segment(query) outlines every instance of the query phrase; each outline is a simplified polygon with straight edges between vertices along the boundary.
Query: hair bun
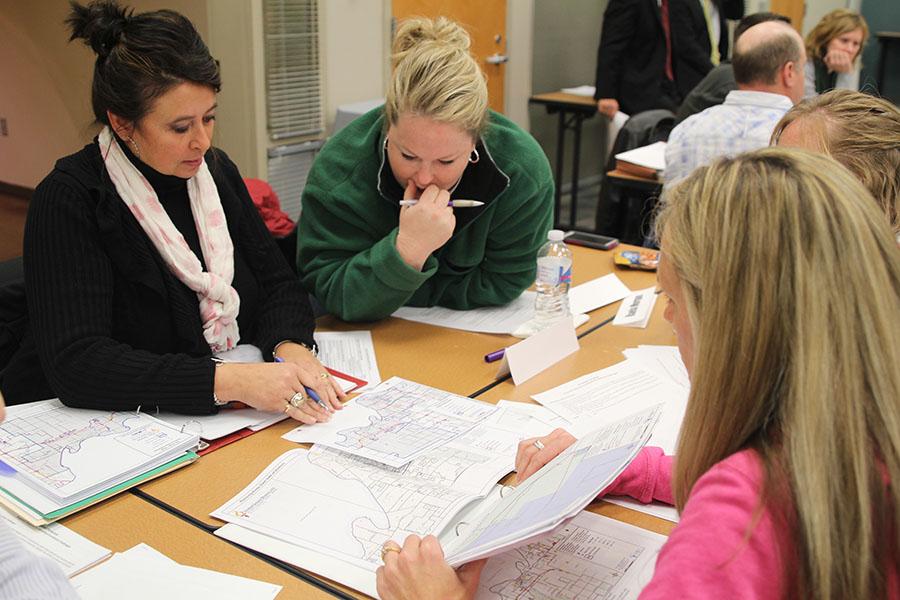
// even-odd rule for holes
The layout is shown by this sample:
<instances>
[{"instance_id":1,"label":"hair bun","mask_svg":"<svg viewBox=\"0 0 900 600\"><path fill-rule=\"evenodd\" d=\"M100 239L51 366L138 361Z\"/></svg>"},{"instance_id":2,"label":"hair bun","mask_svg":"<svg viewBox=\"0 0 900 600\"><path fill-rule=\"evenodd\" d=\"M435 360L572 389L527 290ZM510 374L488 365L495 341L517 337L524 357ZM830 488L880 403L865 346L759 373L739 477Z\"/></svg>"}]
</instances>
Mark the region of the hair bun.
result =
<instances>
[{"instance_id":1,"label":"hair bun","mask_svg":"<svg viewBox=\"0 0 900 600\"><path fill-rule=\"evenodd\" d=\"M401 21L397 28L392 46L392 61L393 67L413 50L424 46L433 44L447 48L452 48L459 51L468 52L472 41L467 31L457 23L445 17L438 17L434 19L419 17L414 17Z\"/></svg>"},{"instance_id":2,"label":"hair bun","mask_svg":"<svg viewBox=\"0 0 900 600\"><path fill-rule=\"evenodd\" d=\"M66 21L71 30L70 41L81 38L101 58L106 58L120 41L131 14L131 9L119 6L114 0L96 0L85 6L81 5L74 1L70 2L72 11Z\"/></svg>"}]
</instances>

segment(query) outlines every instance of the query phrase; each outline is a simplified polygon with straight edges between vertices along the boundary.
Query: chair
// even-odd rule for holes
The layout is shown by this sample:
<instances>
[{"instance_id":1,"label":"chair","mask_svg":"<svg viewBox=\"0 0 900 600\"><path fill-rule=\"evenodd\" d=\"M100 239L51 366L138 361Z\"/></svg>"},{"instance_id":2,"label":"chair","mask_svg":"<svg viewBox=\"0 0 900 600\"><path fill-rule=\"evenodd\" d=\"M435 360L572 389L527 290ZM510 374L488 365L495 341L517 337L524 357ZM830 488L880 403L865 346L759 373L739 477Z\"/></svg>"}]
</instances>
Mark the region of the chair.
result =
<instances>
[{"instance_id":1,"label":"chair","mask_svg":"<svg viewBox=\"0 0 900 600\"><path fill-rule=\"evenodd\" d=\"M646 236L646 228L654 210L659 192L649 193L617 183L615 179L607 177L605 173L616 168L615 154L667 139L674 125L674 113L663 109L646 111L632 116L620 130L608 159L601 187L595 229L599 233L619 238L622 242L639 245L644 243Z\"/></svg>"},{"instance_id":2,"label":"chair","mask_svg":"<svg viewBox=\"0 0 900 600\"><path fill-rule=\"evenodd\" d=\"M4 369L18 349L27 329L27 310L25 288L23 258L19 257L0 263L0 372Z\"/></svg>"}]
</instances>

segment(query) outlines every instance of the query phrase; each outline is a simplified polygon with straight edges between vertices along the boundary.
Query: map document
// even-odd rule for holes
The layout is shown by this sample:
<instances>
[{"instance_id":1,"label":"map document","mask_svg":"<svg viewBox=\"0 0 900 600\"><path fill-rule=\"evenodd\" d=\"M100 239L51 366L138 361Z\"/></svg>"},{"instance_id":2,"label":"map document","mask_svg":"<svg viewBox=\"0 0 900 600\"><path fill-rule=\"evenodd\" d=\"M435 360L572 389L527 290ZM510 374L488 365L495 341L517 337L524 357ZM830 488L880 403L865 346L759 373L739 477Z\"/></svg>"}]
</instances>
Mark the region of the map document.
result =
<instances>
[{"instance_id":1,"label":"map document","mask_svg":"<svg viewBox=\"0 0 900 600\"><path fill-rule=\"evenodd\" d=\"M350 454L398 468L430 451L449 443L471 430L495 412L495 406L397 377L394 377L351 401L328 422L300 426L284 435L284 439L300 443L317 443Z\"/></svg>"}]
</instances>

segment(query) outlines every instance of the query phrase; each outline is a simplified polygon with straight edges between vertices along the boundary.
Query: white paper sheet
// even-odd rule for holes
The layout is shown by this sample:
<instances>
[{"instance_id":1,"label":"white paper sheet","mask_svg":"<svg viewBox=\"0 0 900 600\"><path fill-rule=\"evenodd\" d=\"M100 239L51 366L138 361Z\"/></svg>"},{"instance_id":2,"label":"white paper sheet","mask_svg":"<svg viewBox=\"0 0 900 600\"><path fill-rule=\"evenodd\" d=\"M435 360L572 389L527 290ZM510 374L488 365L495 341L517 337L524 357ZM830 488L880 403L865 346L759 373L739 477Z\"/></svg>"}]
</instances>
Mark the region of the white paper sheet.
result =
<instances>
[{"instance_id":1,"label":"white paper sheet","mask_svg":"<svg viewBox=\"0 0 900 600\"><path fill-rule=\"evenodd\" d=\"M504 400L500 400L497 404L497 410L485 423L493 427L520 434L522 439L547 435L557 428L571 429L571 423L541 405L524 402Z\"/></svg>"},{"instance_id":2,"label":"white paper sheet","mask_svg":"<svg viewBox=\"0 0 900 600\"><path fill-rule=\"evenodd\" d=\"M653 169L659 172L665 171L665 156L666 142L661 141L650 145L644 146L620 153L615 156L617 160L623 160L641 166Z\"/></svg>"},{"instance_id":3,"label":"white paper sheet","mask_svg":"<svg viewBox=\"0 0 900 600\"><path fill-rule=\"evenodd\" d=\"M336 412L330 422L312 425L302 425L284 435L284 439L300 443L313 442L397 468L434 449L447 444L473 428L496 410L495 406L396 377L394 377L348 403L343 410Z\"/></svg>"},{"instance_id":4,"label":"white paper sheet","mask_svg":"<svg viewBox=\"0 0 900 600\"><path fill-rule=\"evenodd\" d=\"M687 391L664 376L655 373L641 365L626 360L615 365L583 376L552 389L532 396L535 400L572 423L574 428L573 435L580 437L584 432L621 418L626 414L643 407L664 403L664 409L649 444L661 447L666 453L673 454L677 443L677 438L687 401Z\"/></svg>"},{"instance_id":5,"label":"white paper sheet","mask_svg":"<svg viewBox=\"0 0 900 600\"><path fill-rule=\"evenodd\" d=\"M145 544L140 544L125 552L114 555L110 560L72 579L72 585L84 600L116 600L126 597L130 600L197 600L201 598L214 598L218 600L273 600L282 588L278 585L204 569L180 565Z\"/></svg>"},{"instance_id":6,"label":"white paper sheet","mask_svg":"<svg viewBox=\"0 0 900 600\"><path fill-rule=\"evenodd\" d=\"M595 86L587 85L581 85L576 87L562 88L561 91L567 93L574 95L589 97L593 97L596 89Z\"/></svg>"},{"instance_id":7,"label":"white paper sheet","mask_svg":"<svg viewBox=\"0 0 900 600\"><path fill-rule=\"evenodd\" d=\"M373 570L343 561L327 554L249 529L229 522L214 532L216 536L304 569L326 578L340 583L373 597L377 597L376 580Z\"/></svg>"},{"instance_id":8,"label":"white paper sheet","mask_svg":"<svg viewBox=\"0 0 900 600\"><path fill-rule=\"evenodd\" d=\"M376 386L382 381L378 367L371 332L367 331L350 331L346 332L315 332L314 337L319 349L319 359L326 366L346 374L366 381L367 385L355 391L361 392Z\"/></svg>"},{"instance_id":9,"label":"white paper sheet","mask_svg":"<svg viewBox=\"0 0 900 600\"><path fill-rule=\"evenodd\" d=\"M197 416L183 415L171 413L159 413L158 418L172 425L180 430L193 432L199 435L203 440L215 440L245 428L249 428L257 431L263 428L289 418L283 412L275 413L264 412L249 408L241 409L222 409L218 414Z\"/></svg>"},{"instance_id":10,"label":"white paper sheet","mask_svg":"<svg viewBox=\"0 0 900 600\"><path fill-rule=\"evenodd\" d=\"M656 517L662 519L675 523L679 523L679 515L677 509L673 506L658 502L654 502L647 504L643 504L633 499L627 497L613 496L603 497L605 501Z\"/></svg>"},{"instance_id":11,"label":"white paper sheet","mask_svg":"<svg viewBox=\"0 0 900 600\"><path fill-rule=\"evenodd\" d=\"M67 577L71 577L111 555L111 551L91 541L61 524L53 523L40 527L35 527L28 524L4 510L0 509L0 516L10 529L29 551L53 560L60 566Z\"/></svg>"},{"instance_id":12,"label":"white paper sheet","mask_svg":"<svg viewBox=\"0 0 900 600\"><path fill-rule=\"evenodd\" d=\"M690 381L687 369L683 362L677 346L647 345L642 345L636 348L624 349L623 354L630 361L644 366L655 373L668 379L686 389L690 389Z\"/></svg>"},{"instance_id":13,"label":"white paper sheet","mask_svg":"<svg viewBox=\"0 0 900 600\"><path fill-rule=\"evenodd\" d=\"M652 577L657 554L667 538L634 526L584 511L573 519L531 543L491 558L482 572L475 600L504 600L512 598L588 598L624 600L634 600Z\"/></svg>"},{"instance_id":14,"label":"white paper sheet","mask_svg":"<svg viewBox=\"0 0 900 600\"><path fill-rule=\"evenodd\" d=\"M510 334L521 325L532 318L534 312L535 292L525 291L522 295L505 306L480 308L464 311L438 307L423 308L415 307L402 307L393 313L393 317L444 327L485 333Z\"/></svg>"},{"instance_id":15,"label":"white paper sheet","mask_svg":"<svg viewBox=\"0 0 900 600\"><path fill-rule=\"evenodd\" d=\"M589 312L622 299L631 294L631 290L613 273L601 277L571 288L569 293L570 309L573 314Z\"/></svg>"}]
</instances>

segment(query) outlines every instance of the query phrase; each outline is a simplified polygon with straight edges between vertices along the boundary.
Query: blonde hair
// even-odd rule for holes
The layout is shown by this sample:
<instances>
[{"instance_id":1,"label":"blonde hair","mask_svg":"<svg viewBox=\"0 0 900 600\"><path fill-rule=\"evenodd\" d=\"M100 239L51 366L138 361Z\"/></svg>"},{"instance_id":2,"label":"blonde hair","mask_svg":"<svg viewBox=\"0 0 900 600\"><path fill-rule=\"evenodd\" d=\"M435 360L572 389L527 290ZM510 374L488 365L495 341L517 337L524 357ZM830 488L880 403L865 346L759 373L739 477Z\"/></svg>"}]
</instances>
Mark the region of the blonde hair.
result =
<instances>
[{"instance_id":1,"label":"blonde hair","mask_svg":"<svg viewBox=\"0 0 900 600\"><path fill-rule=\"evenodd\" d=\"M885 566L900 568L900 410L900 250L874 203L857 201L868 193L848 171L827 156L780 148L768 148L705 166L665 192L656 225L665 256L675 268L694 335L691 396L679 437L673 483L678 506L683 508L693 485L712 465L743 449L753 448L762 458L765 476L760 502L789 533L791 541L782 564L797 564L797 572L785 573L789 597L872 598L885 595Z\"/></svg>"},{"instance_id":2,"label":"blonde hair","mask_svg":"<svg viewBox=\"0 0 900 600\"><path fill-rule=\"evenodd\" d=\"M471 134L475 140L485 128L488 117L488 97L485 77L478 64L469 51L470 35L458 24L444 17L435 19L415 18L403 20L397 28L392 47L392 59L393 75L387 91L385 109L386 123L395 125L400 115L406 113L425 116L440 122L454 125Z\"/></svg>"},{"instance_id":3,"label":"blonde hair","mask_svg":"<svg viewBox=\"0 0 900 600\"><path fill-rule=\"evenodd\" d=\"M777 144L785 129L792 123L802 122L804 137L809 142L807 148L829 155L849 169L869 190L888 219L896 235L900 232L900 109L888 101L856 91L836 89L801 102L788 111L775 127L772 136L772 145Z\"/></svg>"},{"instance_id":4,"label":"blonde hair","mask_svg":"<svg viewBox=\"0 0 900 600\"><path fill-rule=\"evenodd\" d=\"M841 35L858 29L862 30L863 36L860 46L860 50L854 60L859 60L869 35L869 31L867 23L861 15L846 9L836 9L826 14L806 36L805 41L807 55L809 60L817 59L821 61L824 57L828 43L833 39Z\"/></svg>"}]
</instances>

